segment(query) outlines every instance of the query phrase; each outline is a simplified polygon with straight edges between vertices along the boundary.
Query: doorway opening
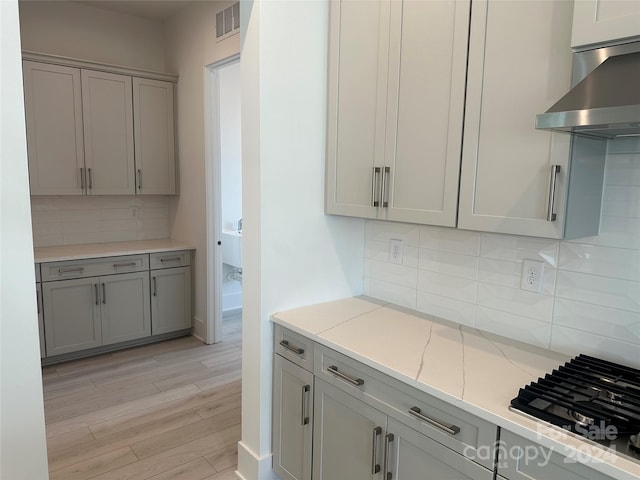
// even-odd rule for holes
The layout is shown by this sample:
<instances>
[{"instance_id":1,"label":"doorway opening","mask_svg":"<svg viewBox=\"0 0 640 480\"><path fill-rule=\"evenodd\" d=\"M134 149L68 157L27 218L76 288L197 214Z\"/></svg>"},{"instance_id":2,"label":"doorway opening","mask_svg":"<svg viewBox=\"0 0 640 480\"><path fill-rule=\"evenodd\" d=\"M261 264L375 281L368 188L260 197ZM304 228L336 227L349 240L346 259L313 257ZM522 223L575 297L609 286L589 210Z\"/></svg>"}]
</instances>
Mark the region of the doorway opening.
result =
<instances>
[{"instance_id":1,"label":"doorway opening","mask_svg":"<svg viewBox=\"0 0 640 480\"><path fill-rule=\"evenodd\" d=\"M207 343L219 343L225 334L233 333L241 329L242 313L242 166L241 162L240 81L240 59L237 55L205 67L206 110L205 127L206 131L207 219L207 282L209 294L207 298Z\"/></svg>"}]
</instances>

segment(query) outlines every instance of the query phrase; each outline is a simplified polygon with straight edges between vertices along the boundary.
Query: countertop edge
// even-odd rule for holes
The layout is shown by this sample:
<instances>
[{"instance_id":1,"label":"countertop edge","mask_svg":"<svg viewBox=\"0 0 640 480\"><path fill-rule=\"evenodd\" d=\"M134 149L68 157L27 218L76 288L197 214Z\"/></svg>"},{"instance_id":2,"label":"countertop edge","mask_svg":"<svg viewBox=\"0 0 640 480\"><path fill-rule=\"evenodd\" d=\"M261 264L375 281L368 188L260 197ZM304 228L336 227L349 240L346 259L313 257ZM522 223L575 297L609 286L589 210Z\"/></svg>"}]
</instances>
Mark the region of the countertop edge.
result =
<instances>
[{"instance_id":1,"label":"countertop edge","mask_svg":"<svg viewBox=\"0 0 640 480\"><path fill-rule=\"evenodd\" d=\"M195 246L189 244L167 239L165 240L133 241L129 242L118 242L99 244L87 244L71 245L48 247L38 247L34 248L34 263L42 263L101 258L107 257L157 253L186 250L195 250ZM67 251L68 250L76 250L75 252Z\"/></svg>"},{"instance_id":2,"label":"countertop edge","mask_svg":"<svg viewBox=\"0 0 640 480\"><path fill-rule=\"evenodd\" d=\"M556 427L549 427L557 438L552 438L541 433L536 429L541 427L539 422L514 413L514 419L506 418L499 413L491 411L460 398L453 394L434 388L429 385L408 377L376 361L334 343L278 317L278 312L271 316L272 322L295 332L315 342L345 355L421 391L464 410L465 411L522 437L570 458L576 457L586 460L581 462L590 468L606 475L611 476L619 480L636 480L640 477L624 468L620 468L616 464L602 460L565 442L572 440L570 436ZM578 442L586 442L581 439L577 439ZM604 453L605 449L597 448ZM584 445L592 446L588 442Z\"/></svg>"}]
</instances>

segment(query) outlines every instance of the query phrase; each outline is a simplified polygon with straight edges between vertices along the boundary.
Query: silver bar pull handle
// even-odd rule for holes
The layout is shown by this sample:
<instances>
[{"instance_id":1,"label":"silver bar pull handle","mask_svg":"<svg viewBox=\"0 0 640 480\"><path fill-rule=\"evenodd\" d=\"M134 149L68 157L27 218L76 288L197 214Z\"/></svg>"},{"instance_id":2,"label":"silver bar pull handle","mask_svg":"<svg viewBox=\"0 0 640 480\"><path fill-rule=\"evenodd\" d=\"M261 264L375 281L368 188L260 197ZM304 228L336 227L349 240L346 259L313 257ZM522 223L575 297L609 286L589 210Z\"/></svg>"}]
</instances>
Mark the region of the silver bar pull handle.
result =
<instances>
[{"instance_id":1,"label":"silver bar pull handle","mask_svg":"<svg viewBox=\"0 0 640 480\"><path fill-rule=\"evenodd\" d=\"M412 415L420 420L438 428L452 435L455 435L460 432L460 428L454 425L450 425L442 423L427 416L422 413L420 408L414 406L409 409L408 413Z\"/></svg>"},{"instance_id":2,"label":"silver bar pull handle","mask_svg":"<svg viewBox=\"0 0 640 480\"><path fill-rule=\"evenodd\" d=\"M327 371L337 377L355 386L361 386L364 384L364 380L360 378L353 378L339 371L337 367L332 365L327 368Z\"/></svg>"},{"instance_id":3,"label":"silver bar pull handle","mask_svg":"<svg viewBox=\"0 0 640 480\"><path fill-rule=\"evenodd\" d=\"M301 417L301 422L302 426L309 424L309 417L307 414L308 408L307 403L308 405L308 396L310 389L310 385L304 385L302 388L302 394Z\"/></svg>"},{"instance_id":4,"label":"silver bar pull handle","mask_svg":"<svg viewBox=\"0 0 640 480\"><path fill-rule=\"evenodd\" d=\"M300 355L304 354L304 349L297 347L295 347L291 346L287 340L280 340L280 345L286 349L298 355Z\"/></svg>"},{"instance_id":5,"label":"silver bar pull handle","mask_svg":"<svg viewBox=\"0 0 640 480\"><path fill-rule=\"evenodd\" d=\"M377 461L378 443L378 437L382 434L382 429L380 426L376 426L373 430L372 435L372 448L371 471L372 476L376 474L380 471L380 465Z\"/></svg>"},{"instance_id":6,"label":"silver bar pull handle","mask_svg":"<svg viewBox=\"0 0 640 480\"><path fill-rule=\"evenodd\" d=\"M38 316L40 313L40 297L38 293L38 291L36 291L37 310Z\"/></svg>"},{"instance_id":7,"label":"silver bar pull handle","mask_svg":"<svg viewBox=\"0 0 640 480\"><path fill-rule=\"evenodd\" d=\"M180 261L183 258L179 256L175 256L177 257L163 258L161 258L160 261L161 263L168 262Z\"/></svg>"},{"instance_id":8,"label":"silver bar pull handle","mask_svg":"<svg viewBox=\"0 0 640 480\"><path fill-rule=\"evenodd\" d=\"M102 303L105 304L106 304L106 294L105 283L102 283Z\"/></svg>"},{"instance_id":9,"label":"silver bar pull handle","mask_svg":"<svg viewBox=\"0 0 640 480\"><path fill-rule=\"evenodd\" d=\"M119 263L113 264L113 268L130 267L136 266L136 262L129 262L127 263Z\"/></svg>"},{"instance_id":10,"label":"silver bar pull handle","mask_svg":"<svg viewBox=\"0 0 640 480\"><path fill-rule=\"evenodd\" d=\"M95 298L96 298L95 303L97 305L99 305L100 301L99 302L99 297L98 284L94 284Z\"/></svg>"},{"instance_id":11,"label":"silver bar pull handle","mask_svg":"<svg viewBox=\"0 0 640 480\"><path fill-rule=\"evenodd\" d=\"M92 170L91 168L87 168L88 176L88 188L91 189L92 189Z\"/></svg>"},{"instance_id":12,"label":"silver bar pull handle","mask_svg":"<svg viewBox=\"0 0 640 480\"><path fill-rule=\"evenodd\" d=\"M384 469L383 480L392 480L393 476L390 470L390 446L394 439L394 434L388 433L385 437L384 453L384 457L383 461L384 465Z\"/></svg>"},{"instance_id":13,"label":"silver bar pull handle","mask_svg":"<svg viewBox=\"0 0 640 480\"><path fill-rule=\"evenodd\" d=\"M78 267L76 268L62 268L58 269L58 273L60 274L73 273L82 273L84 269L84 267Z\"/></svg>"},{"instance_id":14,"label":"silver bar pull handle","mask_svg":"<svg viewBox=\"0 0 640 480\"><path fill-rule=\"evenodd\" d=\"M379 181L378 181L380 173L380 167L373 167L372 180L372 190L371 207L379 207L378 192L378 187Z\"/></svg>"},{"instance_id":15,"label":"silver bar pull handle","mask_svg":"<svg viewBox=\"0 0 640 480\"><path fill-rule=\"evenodd\" d=\"M557 177L561 169L561 165L552 165L551 168L550 182L547 221L555 221L557 217L555 210Z\"/></svg>"},{"instance_id":16,"label":"silver bar pull handle","mask_svg":"<svg viewBox=\"0 0 640 480\"><path fill-rule=\"evenodd\" d=\"M82 167L80 167L80 176L81 190L84 190L85 186L84 172L84 168Z\"/></svg>"},{"instance_id":17,"label":"silver bar pull handle","mask_svg":"<svg viewBox=\"0 0 640 480\"><path fill-rule=\"evenodd\" d=\"M153 279L153 296L157 296L157 285L156 278L158 278L154 276Z\"/></svg>"},{"instance_id":18,"label":"silver bar pull handle","mask_svg":"<svg viewBox=\"0 0 640 480\"><path fill-rule=\"evenodd\" d=\"M381 205L384 209L388 207L388 198L389 194L388 190L389 190L388 186L390 174L390 167L384 167L382 171L382 178L381 201Z\"/></svg>"},{"instance_id":19,"label":"silver bar pull handle","mask_svg":"<svg viewBox=\"0 0 640 480\"><path fill-rule=\"evenodd\" d=\"M142 186L142 174L141 169L137 169L138 183L138 189L141 190Z\"/></svg>"}]
</instances>

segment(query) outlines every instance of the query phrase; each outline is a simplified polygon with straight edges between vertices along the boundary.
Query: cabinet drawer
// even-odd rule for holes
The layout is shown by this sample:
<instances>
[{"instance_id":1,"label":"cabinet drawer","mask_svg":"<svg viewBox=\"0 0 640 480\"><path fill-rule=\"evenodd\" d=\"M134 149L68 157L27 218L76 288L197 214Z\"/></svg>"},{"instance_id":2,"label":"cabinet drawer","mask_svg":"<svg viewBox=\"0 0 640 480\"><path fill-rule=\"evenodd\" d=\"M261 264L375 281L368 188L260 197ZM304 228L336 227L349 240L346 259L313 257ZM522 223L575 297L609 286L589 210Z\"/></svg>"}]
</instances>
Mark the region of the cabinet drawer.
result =
<instances>
[{"instance_id":1,"label":"cabinet drawer","mask_svg":"<svg viewBox=\"0 0 640 480\"><path fill-rule=\"evenodd\" d=\"M83 278L104 275L142 271L148 270L149 266L148 255L131 255L127 256L107 257L104 258L42 263L41 266L41 274L43 282L75 278Z\"/></svg>"},{"instance_id":2,"label":"cabinet drawer","mask_svg":"<svg viewBox=\"0 0 640 480\"><path fill-rule=\"evenodd\" d=\"M184 251L176 251L150 254L150 268L151 270L168 268L186 266L190 266L191 251L186 250Z\"/></svg>"},{"instance_id":3,"label":"cabinet drawer","mask_svg":"<svg viewBox=\"0 0 640 480\"><path fill-rule=\"evenodd\" d=\"M35 267L35 279L36 283L39 282L41 282L40 268L40 264L36 262Z\"/></svg>"},{"instance_id":4,"label":"cabinet drawer","mask_svg":"<svg viewBox=\"0 0 640 480\"><path fill-rule=\"evenodd\" d=\"M279 325L275 325L274 338L274 352L289 360L310 372L313 372L314 362L314 342L305 337L298 334Z\"/></svg>"},{"instance_id":5,"label":"cabinet drawer","mask_svg":"<svg viewBox=\"0 0 640 480\"><path fill-rule=\"evenodd\" d=\"M369 367L346 356L320 345L315 345L315 375L384 412L397 420L461 454L475 457L474 461L490 469L493 469L493 459L474 454L479 447L492 447L497 437L497 427L494 425Z\"/></svg>"}]
</instances>

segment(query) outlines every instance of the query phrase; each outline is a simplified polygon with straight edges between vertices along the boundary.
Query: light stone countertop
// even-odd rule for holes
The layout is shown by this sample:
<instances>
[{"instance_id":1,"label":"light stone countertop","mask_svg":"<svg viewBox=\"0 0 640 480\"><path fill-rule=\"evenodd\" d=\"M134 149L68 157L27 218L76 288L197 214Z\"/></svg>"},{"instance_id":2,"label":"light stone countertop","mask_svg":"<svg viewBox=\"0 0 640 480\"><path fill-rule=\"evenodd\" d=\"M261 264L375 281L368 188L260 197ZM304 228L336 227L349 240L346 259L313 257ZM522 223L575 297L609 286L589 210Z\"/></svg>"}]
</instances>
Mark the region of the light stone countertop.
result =
<instances>
[{"instance_id":1,"label":"light stone countertop","mask_svg":"<svg viewBox=\"0 0 640 480\"><path fill-rule=\"evenodd\" d=\"M34 253L35 263L74 260L116 256L186 250L193 250L195 246L169 239L161 239L159 240L145 240L121 242L71 245L34 248Z\"/></svg>"},{"instance_id":2,"label":"light stone countertop","mask_svg":"<svg viewBox=\"0 0 640 480\"><path fill-rule=\"evenodd\" d=\"M640 479L640 465L619 456L604 461L600 459L605 450L554 427L550 427L508 409L511 399L517 396L519 389L568 361L570 357L460 325L366 297L355 297L276 313L271 318L278 324L348 356L418 389L521 436L572 458L578 451L580 459L594 469L618 479Z\"/></svg>"}]
</instances>

